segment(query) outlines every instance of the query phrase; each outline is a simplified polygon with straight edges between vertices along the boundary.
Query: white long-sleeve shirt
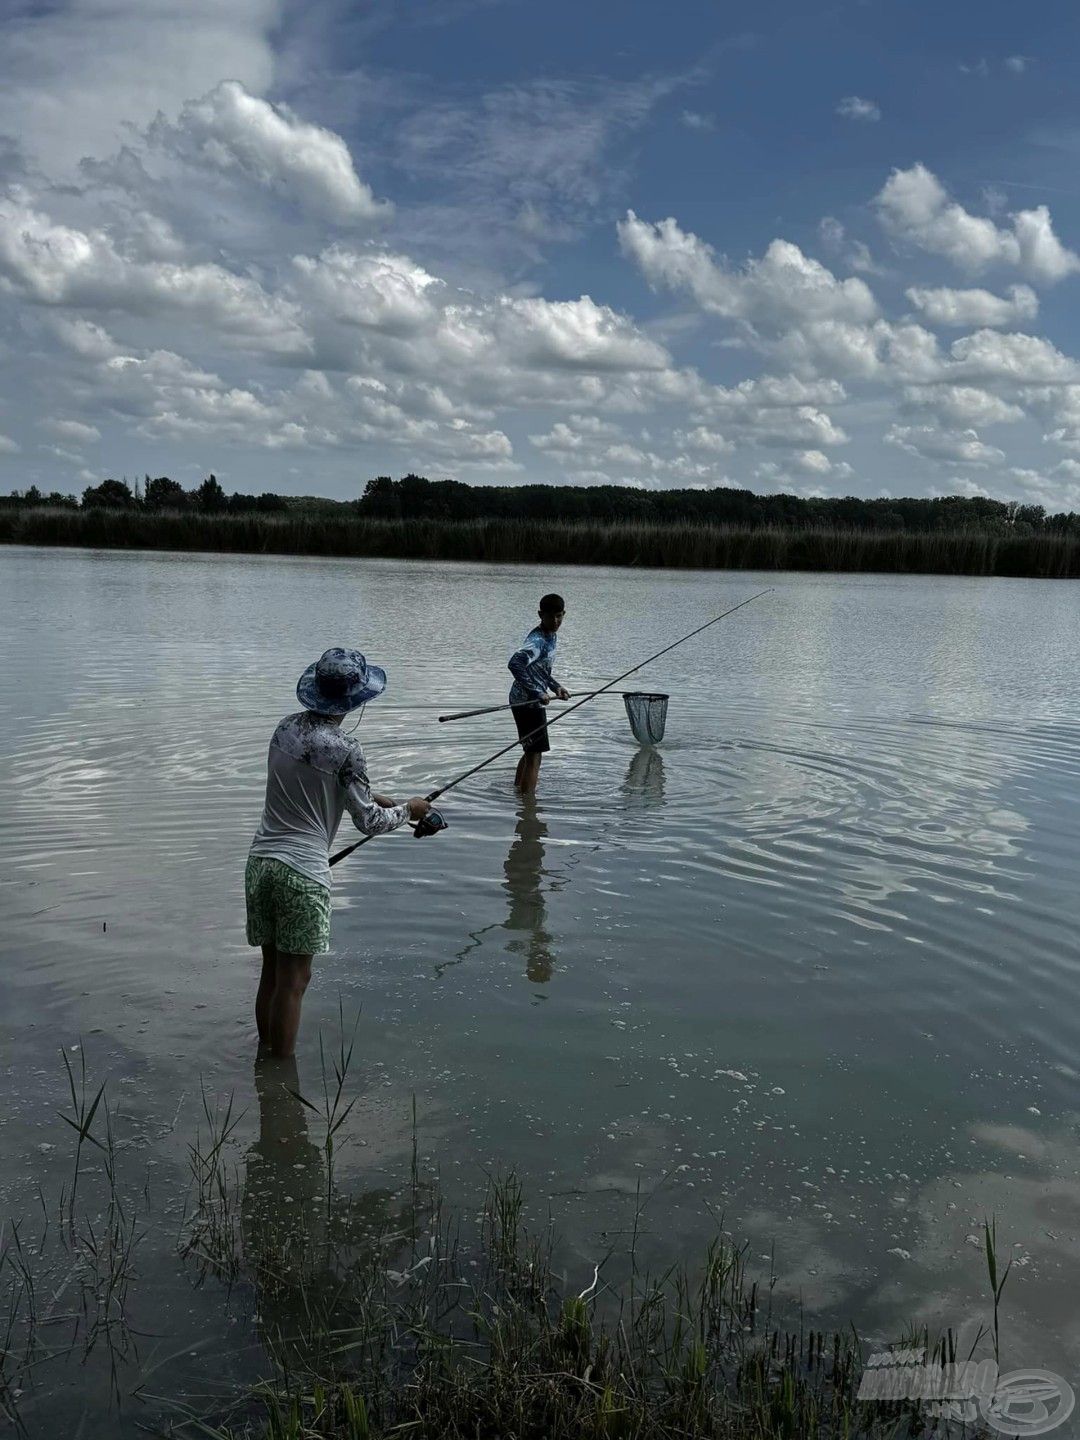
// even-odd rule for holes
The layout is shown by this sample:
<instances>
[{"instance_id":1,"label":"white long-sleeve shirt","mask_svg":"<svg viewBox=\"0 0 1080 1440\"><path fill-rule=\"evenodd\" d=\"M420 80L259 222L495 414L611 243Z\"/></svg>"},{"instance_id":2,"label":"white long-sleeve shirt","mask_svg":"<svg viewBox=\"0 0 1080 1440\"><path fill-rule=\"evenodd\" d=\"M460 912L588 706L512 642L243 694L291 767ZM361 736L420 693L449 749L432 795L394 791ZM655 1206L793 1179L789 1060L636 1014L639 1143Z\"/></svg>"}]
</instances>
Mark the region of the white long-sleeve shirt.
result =
<instances>
[{"instance_id":1,"label":"white long-sleeve shirt","mask_svg":"<svg viewBox=\"0 0 1080 1440\"><path fill-rule=\"evenodd\" d=\"M409 819L407 805L381 807L372 798L362 747L335 724L312 712L303 711L281 720L269 745L266 797L262 819L251 844L250 855L276 858L317 883L330 888L329 850L344 813L347 809L357 829L372 836L396 829Z\"/></svg>"}]
</instances>

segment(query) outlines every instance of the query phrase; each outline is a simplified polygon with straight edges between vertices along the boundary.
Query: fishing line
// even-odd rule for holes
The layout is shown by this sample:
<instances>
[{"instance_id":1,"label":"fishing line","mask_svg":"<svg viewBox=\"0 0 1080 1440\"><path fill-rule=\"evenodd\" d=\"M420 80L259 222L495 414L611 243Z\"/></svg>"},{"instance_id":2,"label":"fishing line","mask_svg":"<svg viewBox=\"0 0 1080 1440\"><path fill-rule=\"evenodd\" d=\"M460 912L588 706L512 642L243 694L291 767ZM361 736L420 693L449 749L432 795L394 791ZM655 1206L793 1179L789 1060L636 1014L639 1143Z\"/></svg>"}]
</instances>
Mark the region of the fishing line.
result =
<instances>
[{"instance_id":1,"label":"fishing line","mask_svg":"<svg viewBox=\"0 0 1080 1440\"><path fill-rule=\"evenodd\" d=\"M688 633L621 674L599 690L591 692L533 730L513 741L490 756L424 797L430 804L449 791L511 751L516 749L574 711L688 640L694 637L758 598L772 591L770 587L764 591L758 592ZM437 811L432 811L415 825L413 834L417 838L424 838L446 828L446 822ZM329 862L331 867L376 836L365 836L331 856Z\"/></svg>"}]
</instances>

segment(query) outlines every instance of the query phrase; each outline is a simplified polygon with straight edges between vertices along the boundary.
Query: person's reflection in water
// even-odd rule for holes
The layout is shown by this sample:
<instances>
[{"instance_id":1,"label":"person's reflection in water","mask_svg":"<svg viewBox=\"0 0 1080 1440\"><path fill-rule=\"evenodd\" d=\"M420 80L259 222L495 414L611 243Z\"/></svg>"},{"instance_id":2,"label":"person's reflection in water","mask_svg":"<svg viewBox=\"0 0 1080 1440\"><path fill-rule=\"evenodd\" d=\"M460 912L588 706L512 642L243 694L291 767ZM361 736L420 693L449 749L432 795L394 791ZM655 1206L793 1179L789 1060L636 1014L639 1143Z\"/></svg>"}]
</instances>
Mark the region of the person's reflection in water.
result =
<instances>
[{"instance_id":1,"label":"person's reflection in water","mask_svg":"<svg viewBox=\"0 0 1080 1440\"><path fill-rule=\"evenodd\" d=\"M519 817L514 839L504 864L504 874L509 903L509 912L504 924L508 930L521 932L520 938L511 939L508 947L512 953L524 955L526 977L534 983L544 984L551 980L554 965L553 936L545 929L546 907L543 884L545 851L543 842L547 835L547 825L537 812L535 802L525 800Z\"/></svg>"},{"instance_id":2,"label":"person's reflection in water","mask_svg":"<svg viewBox=\"0 0 1080 1440\"><path fill-rule=\"evenodd\" d=\"M325 1170L323 1152L310 1140L306 1108L297 1097L299 1085L295 1058L279 1059L261 1051L255 1063L255 1084L259 1109L260 1133L247 1154L241 1209L241 1227L245 1260L257 1294L257 1322L265 1343L273 1350L289 1353L301 1317L321 1279L319 1257L325 1236Z\"/></svg>"},{"instance_id":3,"label":"person's reflection in water","mask_svg":"<svg viewBox=\"0 0 1080 1440\"><path fill-rule=\"evenodd\" d=\"M259 1108L259 1135L247 1153L241 1205L241 1230L245 1266L256 1292L257 1324L265 1346L285 1365L306 1363L327 1335L356 1322L371 1265L383 1268L409 1254L434 1205L431 1183L421 1180L407 1196L397 1196L386 1188L344 1191L335 1183L329 1196L324 1152L309 1138L307 1109L301 1101L295 1058L280 1059L261 1050L255 1064L255 1085Z\"/></svg>"},{"instance_id":4,"label":"person's reflection in water","mask_svg":"<svg viewBox=\"0 0 1080 1440\"><path fill-rule=\"evenodd\" d=\"M662 806L665 801L665 775L663 758L660 752L652 746L643 746L637 750L632 758L622 786L622 792L626 800L626 809L650 809Z\"/></svg>"}]
</instances>

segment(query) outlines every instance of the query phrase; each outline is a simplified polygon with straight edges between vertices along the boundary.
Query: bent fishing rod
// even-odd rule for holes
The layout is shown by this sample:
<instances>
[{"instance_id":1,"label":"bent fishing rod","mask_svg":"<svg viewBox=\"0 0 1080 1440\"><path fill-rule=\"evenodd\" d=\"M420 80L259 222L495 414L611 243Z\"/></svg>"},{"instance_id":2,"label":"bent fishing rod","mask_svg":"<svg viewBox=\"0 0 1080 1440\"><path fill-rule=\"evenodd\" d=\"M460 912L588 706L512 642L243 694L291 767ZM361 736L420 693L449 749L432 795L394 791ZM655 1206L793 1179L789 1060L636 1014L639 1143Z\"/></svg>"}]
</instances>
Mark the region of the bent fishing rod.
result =
<instances>
[{"instance_id":1,"label":"bent fishing rod","mask_svg":"<svg viewBox=\"0 0 1080 1440\"><path fill-rule=\"evenodd\" d=\"M683 636L615 678L600 689L589 693L525 735L513 741L473 767L424 797L430 803L507 754L600 694L605 693L646 666L750 603L771 591L771 587L751 596ZM413 833L416 838L425 838L447 828L447 823L438 811L432 810L415 825ZM329 864L334 865L376 836L367 835L330 857Z\"/></svg>"}]
</instances>

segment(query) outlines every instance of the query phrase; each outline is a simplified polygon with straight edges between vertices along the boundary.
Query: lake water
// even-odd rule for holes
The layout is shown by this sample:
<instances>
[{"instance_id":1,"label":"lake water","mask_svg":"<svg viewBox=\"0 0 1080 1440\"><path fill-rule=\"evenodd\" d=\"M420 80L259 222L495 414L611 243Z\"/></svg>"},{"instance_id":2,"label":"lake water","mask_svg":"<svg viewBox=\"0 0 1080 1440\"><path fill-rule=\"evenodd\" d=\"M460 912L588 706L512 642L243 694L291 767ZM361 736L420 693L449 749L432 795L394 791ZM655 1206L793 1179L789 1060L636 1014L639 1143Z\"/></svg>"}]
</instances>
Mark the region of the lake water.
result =
<instances>
[{"instance_id":1,"label":"lake water","mask_svg":"<svg viewBox=\"0 0 1080 1440\"><path fill-rule=\"evenodd\" d=\"M257 1351L251 1291L195 1284L175 1252L188 1142L201 1116L200 1086L244 1112L231 1144L239 1168L260 1152L251 1006L259 967L243 936L242 866L261 805L267 742L304 667L330 644L355 644L388 669L390 685L359 728L375 786L399 798L434 788L514 737L506 714L441 726L437 714L506 700L506 658L530 626L540 592L556 587L568 600L556 672L571 690L593 687L767 584L772 592L644 671L640 683L672 695L663 746L642 751L616 698L600 698L555 727L535 807L514 797L512 753L446 797L449 832L417 845L407 832L376 840L335 870L333 952L317 961L297 1054L301 1088L318 1088L318 1039L360 1010L345 1183L379 1209L408 1176L415 1095L420 1156L454 1204L474 1205L486 1170L517 1171L535 1218L551 1213L563 1238L559 1262L583 1284L645 1194L649 1259L694 1258L720 1214L792 1305L880 1336L907 1318L973 1332L988 1315L984 1261L975 1241L988 1214L1014 1267L1004 1294L1003 1368L1040 1366L1080 1379L1079 833L1080 591L1066 583L955 578L677 572L4 549L0 554L4 667L0 756L0 1060L7 1098L0 1120L0 1216L29 1216L27 1237L70 1170L71 1133L55 1113L69 1103L60 1049L118 1104L126 1164L140 1166L172 1222L153 1225L138 1250L135 1306L144 1336L118 1383L151 1394L205 1396L225 1354ZM21 1398L27 1422L90 1435L133 1433L156 1412L148 1399L106 1421L107 1378L56 1359Z\"/></svg>"}]
</instances>

